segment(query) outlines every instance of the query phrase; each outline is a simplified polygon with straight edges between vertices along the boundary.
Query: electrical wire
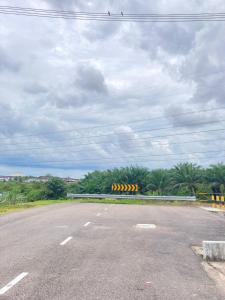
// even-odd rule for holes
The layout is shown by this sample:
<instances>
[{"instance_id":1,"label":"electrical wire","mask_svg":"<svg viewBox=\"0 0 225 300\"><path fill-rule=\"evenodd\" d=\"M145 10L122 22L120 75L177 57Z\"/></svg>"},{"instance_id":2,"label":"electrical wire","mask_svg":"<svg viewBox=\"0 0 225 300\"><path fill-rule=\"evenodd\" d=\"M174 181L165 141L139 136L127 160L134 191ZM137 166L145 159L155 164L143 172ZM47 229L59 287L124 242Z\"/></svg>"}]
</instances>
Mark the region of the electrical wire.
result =
<instances>
[{"instance_id":1,"label":"electrical wire","mask_svg":"<svg viewBox=\"0 0 225 300\"><path fill-rule=\"evenodd\" d=\"M154 141L154 143L158 143L156 145L160 146L167 145L180 145L193 143L210 142L210 143L215 142L213 143L217 142L221 143L221 140L217 138L218 139L203 139L187 141L177 142L161 143L161 141ZM23 153L28 149L20 149L12 150L14 149L11 149L7 150L7 153L3 152L2 151L1 157L5 157L3 156L9 157L10 152L12 152L12 154L19 153ZM146 149L146 148L148 145L143 146L144 145L135 145L135 147L131 149L129 148L126 150L131 150L135 151L138 149ZM73 152L71 153L83 153L85 156L85 151L84 149L76 150L75 151L72 149ZM71 145L68 145L63 148L72 148L75 146ZM65 150L60 151L54 152L55 153L59 154L60 153L65 153ZM90 154L91 150L92 149L89 149L85 150L89 152L87 153ZM32 149L35 150L40 150L43 148L39 148L37 149ZM149 146L153 146L151 145L149 145ZM120 150L122 149L117 149ZM155 144L153 145L155 146ZM114 150L115 152L115 149Z\"/></svg>"},{"instance_id":2,"label":"electrical wire","mask_svg":"<svg viewBox=\"0 0 225 300\"><path fill-rule=\"evenodd\" d=\"M85 139L104 137L115 136L120 135L120 137L124 135L126 136L128 132L123 132L118 131L116 132L105 134L91 135L87 136L75 137L74 138L70 137L61 139L54 140L54 142L57 142L62 140L64 141L66 140L73 141ZM183 128L185 126L183 125L175 126L173 125L171 126L157 128L147 129L142 129L131 132L133 134L141 133L146 132L150 132L164 130L179 128ZM212 120L214 121L209 121L197 123L191 123L189 124L193 126L200 125L204 125L221 123L225 122L225 120ZM14 146L27 144L27 140L25 143L20 143L22 142L16 143L1 143L1 147L3 145L9 146L8 145L12 146L13 145ZM29 145L32 144L39 144L42 142L38 141L34 142L29 141Z\"/></svg>"},{"instance_id":3,"label":"electrical wire","mask_svg":"<svg viewBox=\"0 0 225 300\"><path fill-rule=\"evenodd\" d=\"M166 118L168 116L155 116L157 117L137 119L130 121L122 122L120 123L116 122L108 124L99 125L88 127L82 127L74 129L70 129L54 131L46 131L40 136L45 136L63 133L67 133L76 131L94 129L109 127L120 126L130 124L138 123L147 121L151 121ZM200 113L209 112L220 110L225 110L225 109L224 105L223 107L219 107L194 111L185 112L181 113L172 114L169 116L175 118L182 116ZM18 138L37 137L40 135L36 134L30 134L28 135L17 135L14 137ZM5 139L7 138L5 137L0 137L0 140ZM216 124L217 120L215 120Z\"/></svg>"},{"instance_id":4,"label":"electrical wire","mask_svg":"<svg viewBox=\"0 0 225 300\"><path fill-rule=\"evenodd\" d=\"M155 136L145 137L127 138L126 137L126 141L146 140L150 140L156 138L160 138L176 136L189 135L203 133L215 132L220 131L225 131L224 127L220 129L214 129L198 131L188 132L180 133L165 135ZM63 148L67 147L65 145L61 145L57 146L54 145L49 147L50 146L44 147L46 146L22 149L23 151L32 150L52 149L54 150L56 148ZM70 145L70 147L88 145L108 144L112 145L114 143L112 142L106 142L102 141L104 142L93 142L83 143L79 143L79 145ZM0 153L2 152L4 153L9 150L2 150L4 151L0 151Z\"/></svg>"},{"instance_id":5,"label":"electrical wire","mask_svg":"<svg viewBox=\"0 0 225 300\"><path fill-rule=\"evenodd\" d=\"M109 13L99 13L79 12L54 10L40 9L19 7L7 6L0 6L0 14L7 14L38 17L51 18L60 18L65 19L94 21L127 22L180 22L213 21L225 21L225 13L212 13L190 14L130 14L122 13L118 14L107 12Z\"/></svg>"},{"instance_id":6,"label":"electrical wire","mask_svg":"<svg viewBox=\"0 0 225 300\"><path fill-rule=\"evenodd\" d=\"M109 13L103 12L105 13L93 12L83 12L85 11L77 12L69 10L61 10L33 8L27 8L15 6L0 6L1 8L5 9L20 10L29 11L44 12L59 13L73 15L86 15L109 16ZM146 16L194 16L200 16L219 15L225 15L225 13L219 13L213 12L215 13L185 13L187 14L181 13L166 13L162 14L154 13L143 14L141 13L137 14L125 13L123 11L123 14L119 13L115 14L116 13L110 13L110 16L136 16L141 16L139 17Z\"/></svg>"},{"instance_id":7,"label":"electrical wire","mask_svg":"<svg viewBox=\"0 0 225 300\"><path fill-rule=\"evenodd\" d=\"M187 152L163 154L150 154L130 156L121 156L118 158L123 159L133 159L142 157L147 159L146 155L153 157L171 156L188 155L202 154L213 153L218 153L225 152L225 149L220 149L222 150L216 150L200 151L188 153ZM101 158L83 158L75 160L73 158L72 160L70 159L68 160L66 159L58 161L56 160L40 161L36 161L39 163L45 163L43 162L49 163L68 162L72 162L95 161L99 161L112 160L115 158L113 157L103 157ZM16 163L20 163L22 161L16 161Z\"/></svg>"},{"instance_id":8,"label":"electrical wire","mask_svg":"<svg viewBox=\"0 0 225 300\"><path fill-rule=\"evenodd\" d=\"M78 164L84 166L87 162L89 167L94 165L93 161L71 160L63 160L61 161L46 161L34 162L34 163L30 161L20 161L14 162L16 161L11 161L9 162L14 164L13 165L22 166L27 166L31 167L39 166L44 167L42 166L58 168L56 167L61 164L65 165L62 167L66 167L66 163L69 163L71 168L75 167L71 164L74 163L80 163ZM181 161L186 161L184 162L190 161L192 162L197 160L197 161L201 160L210 159L215 159L215 157L216 156L204 156L206 157L185 158L179 158L161 159L155 159L147 158L147 157L143 160L122 161L110 159L108 166L109 165L117 164L121 166L122 164L128 165L126 164L131 164L133 165L138 163L157 162ZM108 163L105 161L99 161L101 162L97 162L97 165L101 164L105 165ZM222 157L216 157L218 159L224 159L225 157L225 156L220 156ZM7 162L2 162L2 164L7 164ZM52 164L55 163L55 165Z\"/></svg>"}]
</instances>

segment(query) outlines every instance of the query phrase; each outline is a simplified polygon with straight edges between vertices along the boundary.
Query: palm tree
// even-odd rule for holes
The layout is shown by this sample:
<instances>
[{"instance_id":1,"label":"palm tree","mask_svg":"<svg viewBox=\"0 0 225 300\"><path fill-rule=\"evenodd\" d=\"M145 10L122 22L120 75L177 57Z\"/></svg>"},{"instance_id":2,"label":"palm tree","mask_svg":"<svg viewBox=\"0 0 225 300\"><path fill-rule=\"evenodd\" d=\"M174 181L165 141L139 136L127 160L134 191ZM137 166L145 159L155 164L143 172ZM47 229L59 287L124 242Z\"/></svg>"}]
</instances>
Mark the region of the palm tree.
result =
<instances>
[{"instance_id":1,"label":"palm tree","mask_svg":"<svg viewBox=\"0 0 225 300\"><path fill-rule=\"evenodd\" d=\"M195 164L191 163L181 163L177 165L176 165L173 170L173 178L174 188L186 187L194 196L196 193L198 184L202 182L202 176L200 167Z\"/></svg>"},{"instance_id":2,"label":"palm tree","mask_svg":"<svg viewBox=\"0 0 225 300\"><path fill-rule=\"evenodd\" d=\"M223 194L224 193L225 179L225 165L222 163L217 163L219 164L211 165L209 169L207 169L206 174L206 180L211 183L211 187L217 187L218 191L220 190Z\"/></svg>"},{"instance_id":3,"label":"palm tree","mask_svg":"<svg viewBox=\"0 0 225 300\"><path fill-rule=\"evenodd\" d=\"M169 187L170 179L169 175L167 170L159 169L155 170L152 170L149 175L148 178L147 186L147 190L151 190L156 191L159 195L163 195L168 188Z\"/></svg>"},{"instance_id":4,"label":"palm tree","mask_svg":"<svg viewBox=\"0 0 225 300\"><path fill-rule=\"evenodd\" d=\"M125 167L118 169L116 168L111 171L111 178L113 178L113 182L111 179L111 184L112 184L113 183L134 184L138 184L139 188L139 192L144 192L144 188L146 185L146 179L149 173L148 169L143 167L133 166L128 166L130 167ZM110 188L111 188L111 186L110 184Z\"/></svg>"}]
</instances>

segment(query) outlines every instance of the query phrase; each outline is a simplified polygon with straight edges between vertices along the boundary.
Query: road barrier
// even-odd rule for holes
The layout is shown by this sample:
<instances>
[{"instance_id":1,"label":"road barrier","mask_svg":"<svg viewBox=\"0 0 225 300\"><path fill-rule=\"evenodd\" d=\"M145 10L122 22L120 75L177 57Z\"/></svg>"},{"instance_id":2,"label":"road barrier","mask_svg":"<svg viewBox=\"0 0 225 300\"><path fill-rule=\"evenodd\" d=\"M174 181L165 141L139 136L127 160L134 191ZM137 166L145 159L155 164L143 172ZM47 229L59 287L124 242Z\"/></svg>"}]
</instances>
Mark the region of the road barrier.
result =
<instances>
[{"instance_id":1,"label":"road barrier","mask_svg":"<svg viewBox=\"0 0 225 300\"><path fill-rule=\"evenodd\" d=\"M83 198L102 199L124 199L143 200L150 200L169 201L196 201L196 197L194 196L154 196L134 195L125 195L105 194L77 194L69 193L68 192L67 197L72 198Z\"/></svg>"},{"instance_id":2,"label":"road barrier","mask_svg":"<svg viewBox=\"0 0 225 300\"><path fill-rule=\"evenodd\" d=\"M210 200L212 207L212 208L225 209L224 196L222 195L211 195L211 202Z\"/></svg>"}]
</instances>

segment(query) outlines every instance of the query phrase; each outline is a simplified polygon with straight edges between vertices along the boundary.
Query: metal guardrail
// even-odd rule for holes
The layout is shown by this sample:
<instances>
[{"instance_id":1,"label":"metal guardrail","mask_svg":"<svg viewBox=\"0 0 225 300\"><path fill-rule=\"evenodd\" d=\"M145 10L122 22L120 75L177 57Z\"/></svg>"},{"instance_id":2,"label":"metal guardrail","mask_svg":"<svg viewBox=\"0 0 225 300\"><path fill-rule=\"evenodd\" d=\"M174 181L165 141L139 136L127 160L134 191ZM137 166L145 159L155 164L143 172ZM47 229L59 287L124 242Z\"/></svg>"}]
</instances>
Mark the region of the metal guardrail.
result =
<instances>
[{"instance_id":1,"label":"metal guardrail","mask_svg":"<svg viewBox=\"0 0 225 300\"><path fill-rule=\"evenodd\" d=\"M124 199L143 200L151 200L170 201L196 201L196 197L194 196L154 196L134 195L125 195L105 194L77 194L69 193L68 192L67 197L74 198L85 198L100 199L104 199L108 198L113 199Z\"/></svg>"}]
</instances>

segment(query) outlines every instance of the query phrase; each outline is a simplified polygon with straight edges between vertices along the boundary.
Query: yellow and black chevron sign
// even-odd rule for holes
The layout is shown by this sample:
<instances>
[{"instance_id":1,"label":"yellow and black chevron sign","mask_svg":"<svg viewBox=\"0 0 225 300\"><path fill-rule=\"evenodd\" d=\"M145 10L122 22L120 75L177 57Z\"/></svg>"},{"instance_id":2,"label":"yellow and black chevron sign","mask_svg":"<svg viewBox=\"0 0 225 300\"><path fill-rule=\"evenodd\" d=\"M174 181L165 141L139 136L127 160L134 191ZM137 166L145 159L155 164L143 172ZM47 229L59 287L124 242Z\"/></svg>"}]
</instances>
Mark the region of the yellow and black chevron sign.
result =
<instances>
[{"instance_id":1,"label":"yellow and black chevron sign","mask_svg":"<svg viewBox=\"0 0 225 300\"><path fill-rule=\"evenodd\" d=\"M114 183L116 184L112 184L112 191L127 191L138 192L138 184L120 184Z\"/></svg>"}]
</instances>

